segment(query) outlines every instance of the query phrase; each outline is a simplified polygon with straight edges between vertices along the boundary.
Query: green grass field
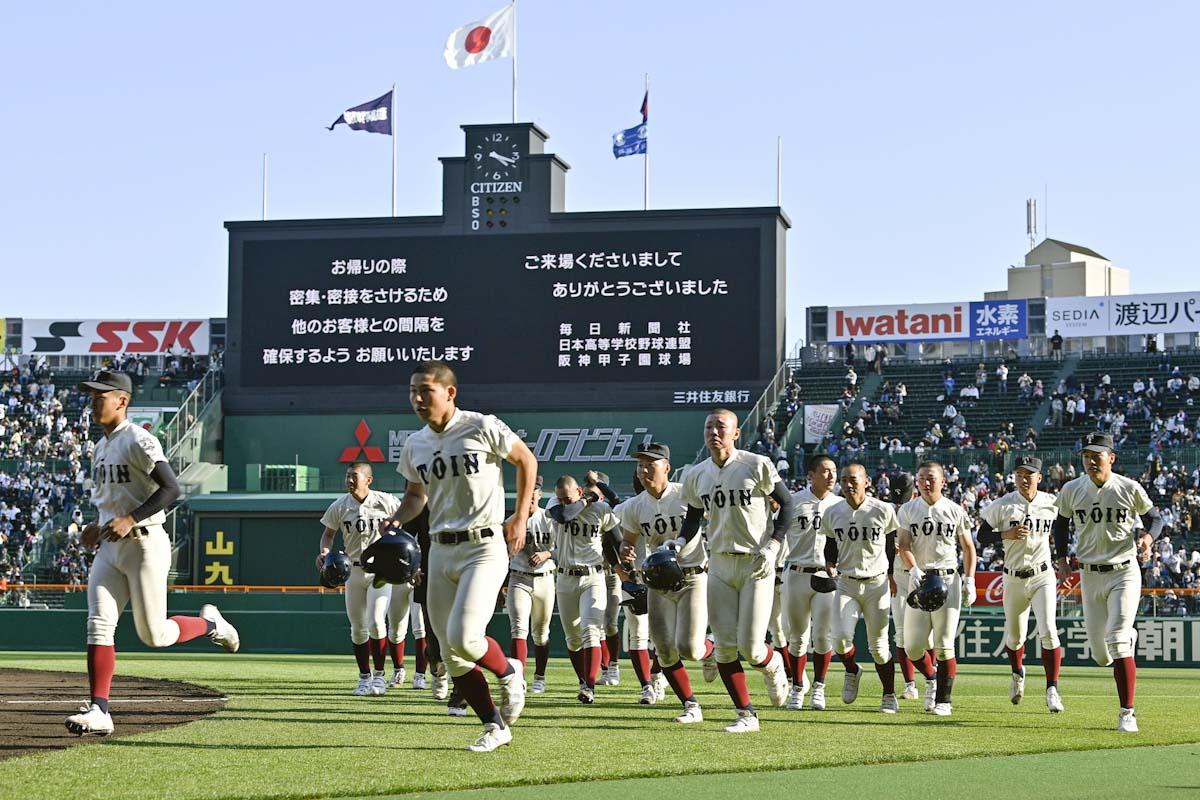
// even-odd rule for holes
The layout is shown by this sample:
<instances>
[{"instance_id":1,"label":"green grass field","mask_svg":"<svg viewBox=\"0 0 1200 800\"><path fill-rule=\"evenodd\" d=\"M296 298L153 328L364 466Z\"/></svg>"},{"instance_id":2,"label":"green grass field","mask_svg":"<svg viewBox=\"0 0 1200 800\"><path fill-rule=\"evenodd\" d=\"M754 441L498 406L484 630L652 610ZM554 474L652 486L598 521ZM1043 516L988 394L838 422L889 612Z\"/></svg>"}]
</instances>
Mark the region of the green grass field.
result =
<instances>
[{"instance_id":1,"label":"green grass field","mask_svg":"<svg viewBox=\"0 0 1200 800\"><path fill-rule=\"evenodd\" d=\"M1188 670L1142 670L1138 690L1139 735L1116 734L1116 703L1109 669L1065 668L1061 687L1068 712L1050 716L1042 702L1038 666L1030 668L1029 695L1018 708L1008 702L1006 669L963 667L955 688L955 715L947 720L920 713L919 702L905 702L895 718L877 713L879 683L868 673L857 705L840 704L841 666L831 670L830 710L822 713L760 709L762 732L735 738L720 731L733 715L719 683L705 684L694 674L706 716L705 724L684 727L670 722L678 704L639 707L628 668L621 687L599 687L596 706L584 707L574 701L573 675L565 660L552 664L549 693L531 698L510 746L490 755L464 752L481 728L473 718L453 719L423 691L393 690L384 698L351 698L355 669L347 657L163 654L118 656L119 673L190 681L225 692L231 700L219 714L179 728L0 762L0 795L27 798L264 798L374 796L575 798L594 791L723 798L750 788L761 798L849 787L862 794L877 786L887 798L946 796L962 791L1055 793L1056 797L1107 797L1135 790L1165 797L1200 796L1200 745L1200 673ZM82 671L82 654L0 654L0 666ZM765 699L758 675L750 675L752 695ZM80 699L86 692L86 678L80 675Z\"/></svg>"}]
</instances>

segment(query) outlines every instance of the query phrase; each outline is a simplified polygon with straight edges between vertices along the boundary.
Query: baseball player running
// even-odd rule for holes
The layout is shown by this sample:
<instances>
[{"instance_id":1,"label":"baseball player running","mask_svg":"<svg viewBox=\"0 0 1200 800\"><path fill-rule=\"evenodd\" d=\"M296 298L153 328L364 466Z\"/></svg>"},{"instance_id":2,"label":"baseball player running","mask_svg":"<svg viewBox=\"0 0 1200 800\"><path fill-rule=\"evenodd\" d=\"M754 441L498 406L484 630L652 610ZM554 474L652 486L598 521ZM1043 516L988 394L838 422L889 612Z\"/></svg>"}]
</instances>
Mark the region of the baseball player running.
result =
<instances>
[{"instance_id":1,"label":"baseball player running","mask_svg":"<svg viewBox=\"0 0 1200 800\"><path fill-rule=\"evenodd\" d=\"M1005 495L983 510L977 535L981 545L1002 541L1004 557L1003 580L1003 601L1006 647L1012 671L1010 699L1015 706L1024 696L1025 672L1023 664L1025 639L1031 607L1035 618L1046 679L1046 705L1052 713L1062 712L1064 707L1057 687L1062 656L1056 621L1057 585L1051 563L1050 534L1058 512L1055 496L1038 490L1041 477L1041 460L1035 456L1023 455L1018 457L1015 469L1016 490Z\"/></svg>"},{"instance_id":2,"label":"baseball player running","mask_svg":"<svg viewBox=\"0 0 1200 800\"><path fill-rule=\"evenodd\" d=\"M622 580L610 558L605 560L606 596L604 629L601 641L600 685L620 685L620 671L619 660L621 648L620 622L622 594L621 587ZM618 497L609 485L609 475L590 469L585 475L583 488L585 493L591 494L595 499L603 500L612 508L618 504ZM631 661L636 660L631 652Z\"/></svg>"},{"instance_id":3,"label":"baseball player running","mask_svg":"<svg viewBox=\"0 0 1200 800\"><path fill-rule=\"evenodd\" d=\"M555 488L556 502L547 510L554 523L552 558L557 565L556 597L569 655L580 682L577 698L580 703L593 704L600 667L600 647L604 626L607 592L602 544L602 535L620 526L608 503L583 490L574 477L565 474L557 480Z\"/></svg>"},{"instance_id":4,"label":"baseball player running","mask_svg":"<svg viewBox=\"0 0 1200 800\"><path fill-rule=\"evenodd\" d=\"M895 657L899 664L906 687L898 697L905 700L915 700L920 697L915 681L915 669L904 648L904 613L906 606L906 598L911 581L910 575L901 558L895 558L890 579L891 605L891 613L894 630L893 636ZM897 512L901 506L915 497L915 483L910 473L901 473L890 481L890 501ZM891 534L893 540L891 546L896 549L895 539L898 535L898 532Z\"/></svg>"},{"instance_id":5,"label":"baseball player running","mask_svg":"<svg viewBox=\"0 0 1200 800\"><path fill-rule=\"evenodd\" d=\"M807 465L808 486L793 495L794 516L786 536L787 565L783 576L782 599L784 622L793 663L792 688L787 705L790 710L801 710L808 687L806 671L808 645L812 641L814 669L812 708L819 711L825 708L825 681L833 650L834 593L815 591L811 577L826 570L825 537L821 525L825 512L845 501L832 491L838 476L836 464L827 454L811 457Z\"/></svg>"},{"instance_id":6,"label":"baseball player running","mask_svg":"<svg viewBox=\"0 0 1200 800\"><path fill-rule=\"evenodd\" d=\"M1075 555L1080 564L1084 620L1092 658L1101 666L1112 664L1119 699L1118 732L1138 732L1134 703L1136 686L1135 654L1136 632L1134 625L1141 592L1141 577L1136 558L1135 531L1139 522L1155 536L1162 525L1144 488L1136 481L1112 472L1115 457L1112 436L1093 432L1086 435L1082 455L1084 474L1066 483L1059 492L1054 532L1060 580L1068 576L1069 528L1073 521L1075 530Z\"/></svg>"},{"instance_id":7,"label":"baseball player running","mask_svg":"<svg viewBox=\"0 0 1200 800\"><path fill-rule=\"evenodd\" d=\"M546 688L545 676L549 657L549 637L550 623L555 601L555 563L551 555L553 544L553 523L549 516L539 505L543 481L540 475L535 479L535 488L527 522L525 546L510 559L508 592L506 604L510 620L511 643L510 654L525 666L528 656L528 637L532 634L535 658L534 678L530 689L531 693L544 693Z\"/></svg>"},{"instance_id":8,"label":"baseball player running","mask_svg":"<svg viewBox=\"0 0 1200 800\"><path fill-rule=\"evenodd\" d=\"M362 554L369 545L379 538L400 506L400 500L390 494L371 489L373 470L369 463L357 462L348 467L345 481L348 492L334 501L320 519L324 527L317 557L318 569L331 549L336 533L341 532L347 555L352 564L351 574L345 585L344 599L351 630L351 641L359 673L358 682L353 692L354 696L383 696L389 686L385 674L385 637L391 638L387 620L393 589L400 590L405 617L412 586L373 585L374 576L364 571L360 562Z\"/></svg>"},{"instance_id":9,"label":"baseball player running","mask_svg":"<svg viewBox=\"0 0 1200 800\"><path fill-rule=\"evenodd\" d=\"M149 647L162 648L204 636L231 653L239 650L239 635L213 605L202 605L198 617L166 615L168 573L171 561L171 543L162 526L166 510L180 495L179 485L158 440L146 430L129 422L126 417L133 390L130 376L121 372L101 371L78 387L90 393L93 418L105 433L95 447L92 463L92 501L99 511L98 521L86 525L81 538L85 547L98 547L88 579L87 660L90 702L64 721L68 730L75 735L111 735L114 729L109 709L110 688L115 666L114 633L124 606L131 604L138 638Z\"/></svg>"},{"instance_id":10,"label":"baseball player running","mask_svg":"<svg viewBox=\"0 0 1200 800\"><path fill-rule=\"evenodd\" d=\"M882 685L881 713L897 714L898 704L895 692L895 666L888 643L890 601L889 577L893 555L888 546L888 534L897 528L896 514L891 504L866 495L869 478L862 464L853 463L842 468L841 479L843 502L829 505L820 520L820 534L824 537L825 561L836 565L837 588L835 598L835 646L845 666L842 700L846 705L856 701L863 671L855 659L854 633L860 615L864 618L869 649Z\"/></svg>"},{"instance_id":11,"label":"baseball player running","mask_svg":"<svg viewBox=\"0 0 1200 800\"><path fill-rule=\"evenodd\" d=\"M683 484L670 481L671 466L669 446L661 443L649 443L637 451L637 478L644 490L616 507L613 511L621 521L624 541L622 555L627 562L636 559L639 543L646 550L670 549L675 551L684 577L684 585L676 591L649 590L648 603L649 636L657 652L666 680L683 706L683 712L674 718L675 723L688 724L704 721L701 707L692 690L689 676L682 662L684 658L695 661L711 656L713 645L705 636L708 621L706 600L707 586L707 558L702 535L685 542L681 537L687 506L683 498Z\"/></svg>"},{"instance_id":12,"label":"baseball player running","mask_svg":"<svg viewBox=\"0 0 1200 800\"><path fill-rule=\"evenodd\" d=\"M427 574L427 612L456 688L484 725L483 733L467 750L487 753L512 742L511 724L518 719L525 705L525 681L519 660L506 658L499 644L485 633L512 556L524 546L528 513L533 501L537 461L522 440L498 418L457 408L458 382L453 370L441 361L420 362L410 377L410 402L415 412L427 425L407 439L396 468L408 480L405 494L395 519L403 525L429 506L431 549ZM516 467L516 503L514 513L506 519L502 464L505 460ZM497 709L481 667L498 677L501 703Z\"/></svg>"},{"instance_id":13,"label":"baseball player running","mask_svg":"<svg viewBox=\"0 0 1200 800\"><path fill-rule=\"evenodd\" d=\"M951 696L957 667L954 648L961 606L974 604L976 598L975 573L976 554L970 521L962 507L941 495L945 484L944 469L938 461L927 461L919 465L916 480L920 496L903 505L898 514L899 529L898 552L910 572L910 585L906 591L918 589L925 574L944 576L948 594L945 603L934 612L906 606L904 621L905 647L910 658L926 679L925 709L939 716L950 716L952 712ZM931 633L937 659L936 673L930 662L925 649ZM956 544L962 548L963 575L959 576Z\"/></svg>"},{"instance_id":14,"label":"baseball player running","mask_svg":"<svg viewBox=\"0 0 1200 800\"><path fill-rule=\"evenodd\" d=\"M681 536L689 543L698 533L702 519L708 518L707 534L710 552L707 598L718 669L737 711L737 718L723 730L730 733L758 732L759 720L751 702L739 654L763 675L771 705L782 706L788 697L788 683L782 659L765 641L774 593L775 563L793 513L791 496L769 458L737 449L740 430L736 414L726 409L716 409L706 417L704 436L711 457L690 469L683 479L684 499L689 504ZM772 527L768 498L774 498L780 509Z\"/></svg>"}]
</instances>

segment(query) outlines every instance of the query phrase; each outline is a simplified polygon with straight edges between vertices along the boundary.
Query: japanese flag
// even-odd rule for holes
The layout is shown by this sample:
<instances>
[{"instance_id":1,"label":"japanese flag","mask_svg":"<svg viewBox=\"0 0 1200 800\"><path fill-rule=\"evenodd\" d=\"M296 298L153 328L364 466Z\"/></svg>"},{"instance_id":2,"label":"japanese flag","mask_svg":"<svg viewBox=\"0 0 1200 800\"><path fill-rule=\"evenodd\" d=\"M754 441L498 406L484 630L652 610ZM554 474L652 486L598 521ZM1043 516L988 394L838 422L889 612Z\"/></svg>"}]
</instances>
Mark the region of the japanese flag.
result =
<instances>
[{"instance_id":1,"label":"japanese flag","mask_svg":"<svg viewBox=\"0 0 1200 800\"><path fill-rule=\"evenodd\" d=\"M469 66L493 59L513 56L515 51L515 16L513 5L509 4L499 11L491 15L482 21L468 24L452 32L447 41L444 53L445 62L453 69Z\"/></svg>"}]
</instances>

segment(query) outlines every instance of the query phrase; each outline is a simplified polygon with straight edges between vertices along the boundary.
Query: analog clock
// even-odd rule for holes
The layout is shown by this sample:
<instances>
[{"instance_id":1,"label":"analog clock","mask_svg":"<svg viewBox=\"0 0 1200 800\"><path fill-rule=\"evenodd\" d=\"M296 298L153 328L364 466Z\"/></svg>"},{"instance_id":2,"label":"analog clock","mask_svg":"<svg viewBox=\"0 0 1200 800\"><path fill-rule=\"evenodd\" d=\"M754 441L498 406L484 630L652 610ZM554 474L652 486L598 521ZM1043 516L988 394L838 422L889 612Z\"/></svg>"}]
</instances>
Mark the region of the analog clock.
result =
<instances>
[{"instance_id":1,"label":"analog clock","mask_svg":"<svg viewBox=\"0 0 1200 800\"><path fill-rule=\"evenodd\" d=\"M517 180L521 174L524 154L518 141L510 132L482 132L473 137L468 147L468 178L473 181L510 181Z\"/></svg>"}]
</instances>

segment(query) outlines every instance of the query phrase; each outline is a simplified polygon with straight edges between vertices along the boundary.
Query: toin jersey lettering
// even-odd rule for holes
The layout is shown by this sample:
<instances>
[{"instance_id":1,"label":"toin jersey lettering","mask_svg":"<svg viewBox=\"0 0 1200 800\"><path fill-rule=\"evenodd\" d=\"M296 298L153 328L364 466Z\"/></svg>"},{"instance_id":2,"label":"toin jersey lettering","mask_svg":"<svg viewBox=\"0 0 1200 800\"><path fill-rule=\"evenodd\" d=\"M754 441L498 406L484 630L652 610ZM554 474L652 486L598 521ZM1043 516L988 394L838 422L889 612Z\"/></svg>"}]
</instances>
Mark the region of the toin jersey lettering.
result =
<instances>
[{"instance_id":1,"label":"toin jersey lettering","mask_svg":"<svg viewBox=\"0 0 1200 800\"><path fill-rule=\"evenodd\" d=\"M429 486L431 479L443 480L448 475L453 478L464 477L478 474L480 470L479 453L466 453L462 455L451 455L447 457L436 455L430 463L414 465L424 483Z\"/></svg>"}]
</instances>

